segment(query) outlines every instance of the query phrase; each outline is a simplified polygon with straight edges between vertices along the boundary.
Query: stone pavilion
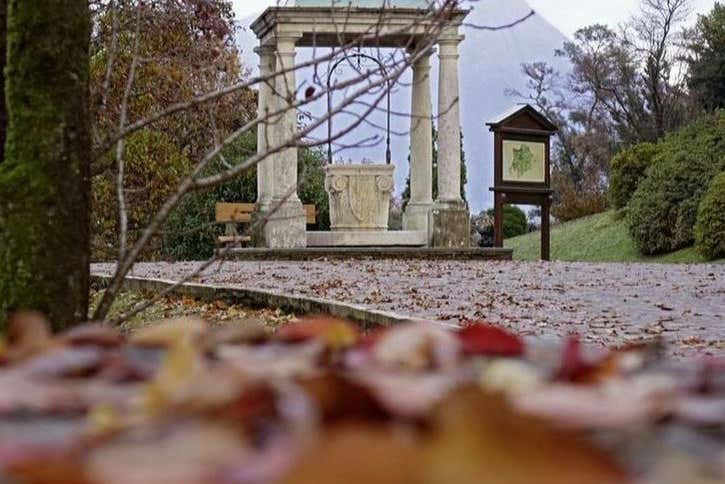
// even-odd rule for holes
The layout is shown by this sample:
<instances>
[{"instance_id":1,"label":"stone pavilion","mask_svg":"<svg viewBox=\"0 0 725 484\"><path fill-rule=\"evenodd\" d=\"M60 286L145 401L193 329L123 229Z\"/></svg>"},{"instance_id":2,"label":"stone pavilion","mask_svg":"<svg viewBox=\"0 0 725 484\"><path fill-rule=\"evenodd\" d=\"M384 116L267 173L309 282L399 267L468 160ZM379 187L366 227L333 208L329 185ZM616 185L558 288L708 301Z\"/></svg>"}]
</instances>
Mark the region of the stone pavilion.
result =
<instances>
[{"instance_id":1,"label":"stone pavilion","mask_svg":"<svg viewBox=\"0 0 725 484\"><path fill-rule=\"evenodd\" d=\"M297 132L297 113L292 104L296 98L298 82L294 68L297 48L339 47L341 43L370 37L368 33L374 28L376 37L360 42L384 48L403 48L414 44L433 30L431 22L438 22L436 47L418 58L412 65L413 74L410 125L410 201L405 212L403 231L366 231L340 230L328 232L307 232L303 206L297 194L297 148L286 148L268 157L258 165L258 184L257 217L267 217L260 245L272 249L297 249L309 247L409 247L468 248L470 237L468 208L461 197L461 170L459 88L459 45L464 39L459 30L468 10L456 10L448 15L443 26L430 9L428 0L337 0L334 7L331 0L297 0L294 6L268 8L251 26L259 41L260 76L281 72L269 83L260 85L258 100L260 114L286 109L280 117L260 126L258 133L258 149L263 153L271 146L279 146ZM432 122L430 56L437 54L439 58L439 86L437 111L438 139L438 198L433 200L432 151Z\"/></svg>"}]
</instances>

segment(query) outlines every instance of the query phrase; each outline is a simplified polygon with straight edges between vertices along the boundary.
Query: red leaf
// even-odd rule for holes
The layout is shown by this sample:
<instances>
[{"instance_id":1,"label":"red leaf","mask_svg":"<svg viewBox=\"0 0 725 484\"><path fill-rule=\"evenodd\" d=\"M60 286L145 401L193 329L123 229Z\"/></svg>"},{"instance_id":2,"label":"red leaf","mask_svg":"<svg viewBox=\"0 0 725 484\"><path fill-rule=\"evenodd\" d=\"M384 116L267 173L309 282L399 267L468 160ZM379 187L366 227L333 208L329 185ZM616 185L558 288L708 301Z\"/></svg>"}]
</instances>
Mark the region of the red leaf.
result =
<instances>
[{"instance_id":1,"label":"red leaf","mask_svg":"<svg viewBox=\"0 0 725 484\"><path fill-rule=\"evenodd\" d=\"M566 339L562 349L560 368L556 377L557 380L561 381L586 384L597 383L619 372L617 353L609 353L604 356L600 356L593 359L587 359L583 353L578 335L572 335Z\"/></svg>"},{"instance_id":2,"label":"red leaf","mask_svg":"<svg viewBox=\"0 0 725 484\"><path fill-rule=\"evenodd\" d=\"M567 338L562 348L560 368L557 376L557 380L572 381L576 380L578 376L589 371L591 367L584 359L581 353L580 341L578 335L572 335Z\"/></svg>"},{"instance_id":3,"label":"red leaf","mask_svg":"<svg viewBox=\"0 0 725 484\"><path fill-rule=\"evenodd\" d=\"M523 355L524 351L524 345L521 339L517 336L501 328L483 324L472 324L456 332L464 351L468 355L501 356L506 356L515 357Z\"/></svg>"}]
</instances>

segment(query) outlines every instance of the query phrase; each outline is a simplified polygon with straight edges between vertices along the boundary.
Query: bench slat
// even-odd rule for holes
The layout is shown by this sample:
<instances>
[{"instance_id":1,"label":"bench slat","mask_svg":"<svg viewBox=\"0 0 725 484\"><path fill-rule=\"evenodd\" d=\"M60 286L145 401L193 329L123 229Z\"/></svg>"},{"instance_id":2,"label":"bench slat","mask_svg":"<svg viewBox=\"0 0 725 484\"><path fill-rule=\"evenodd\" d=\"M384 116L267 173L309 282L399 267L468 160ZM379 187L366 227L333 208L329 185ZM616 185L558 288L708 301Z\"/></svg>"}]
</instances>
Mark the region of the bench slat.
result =
<instances>
[{"instance_id":1,"label":"bench slat","mask_svg":"<svg viewBox=\"0 0 725 484\"><path fill-rule=\"evenodd\" d=\"M251 215L255 208L255 204L239 203L217 203L215 206L215 218L217 222L226 222L249 223L251 220Z\"/></svg>"},{"instance_id":2,"label":"bench slat","mask_svg":"<svg viewBox=\"0 0 725 484\"><path fill-rule=\"evenodd\" d=\"M219 236L217 241L221 244L240 243L251 242L251 236Z\"/></svg>"},{"instance_id":3,"label":"bench slat","mask_svg":"<svg viewBox=\"0 0 725 484\"><path fill-rule=\"evenodd\" d=\"M314 225L316 222L316 206L314 205L304 205L304 207L306 215L306 223L309 225Z\"/></svg>"},{"instance_id":4,"label":"bench slat","mask_svg":"<svg viewBox=\"0 0 725 484\"><path fill-rule=\"evenodd\" d=\"M238 223L250 223L252 219L252 214L255 209L255 204L251 203L217 203L215 206L215 218L217 223L227 223L231 222ZM306 220L307 225L312 225L316 223L316 205L304 205Z\"/></svg>"}]
</instances>

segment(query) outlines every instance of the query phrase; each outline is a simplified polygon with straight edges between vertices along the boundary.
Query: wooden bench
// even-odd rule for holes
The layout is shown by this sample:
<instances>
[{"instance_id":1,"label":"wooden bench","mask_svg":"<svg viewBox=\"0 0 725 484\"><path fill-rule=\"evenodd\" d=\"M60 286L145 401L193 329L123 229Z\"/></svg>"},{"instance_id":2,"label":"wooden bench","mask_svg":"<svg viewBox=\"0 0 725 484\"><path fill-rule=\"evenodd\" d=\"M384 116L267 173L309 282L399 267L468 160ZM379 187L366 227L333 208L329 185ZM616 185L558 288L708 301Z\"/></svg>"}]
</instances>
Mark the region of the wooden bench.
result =
<instances>
[{"instance_id":1,"label":"wooden bench","mask_svg":"<svg viewBox=\"0 0 725 484\"><path fill-rule=\"evenodd\" d=\"M245 235L239 235L237 228L237 224L249 224L252 219L252 215L257 205L253 203L217 203L215 207L215 222L226 226L225 235L217 238L219 245L236 244L242 245L251 242L251 236ZM307 226L316 224L316 209L315 205L304 205Z\"/></svg>"}]
</instances>

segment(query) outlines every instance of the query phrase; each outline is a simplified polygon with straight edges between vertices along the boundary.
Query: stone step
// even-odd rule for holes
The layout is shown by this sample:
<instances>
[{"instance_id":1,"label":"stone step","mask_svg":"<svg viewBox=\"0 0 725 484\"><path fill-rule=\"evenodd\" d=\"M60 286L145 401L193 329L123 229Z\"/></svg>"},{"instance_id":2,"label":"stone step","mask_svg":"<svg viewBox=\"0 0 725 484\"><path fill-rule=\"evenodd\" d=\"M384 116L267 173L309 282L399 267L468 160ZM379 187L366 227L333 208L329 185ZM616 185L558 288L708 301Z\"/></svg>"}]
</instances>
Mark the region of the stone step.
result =
<instances>
[{"instance_id":1,"label":"stone step","mask_svg":"<svg viewBox=\"0 0 725 484\"><path fill-rule=\"evenodd\" d=\"M316 232L307 232L307 247L424 247L428 245L428 235L426 231L350 231Z\"/></svg>"}]
</instances>

